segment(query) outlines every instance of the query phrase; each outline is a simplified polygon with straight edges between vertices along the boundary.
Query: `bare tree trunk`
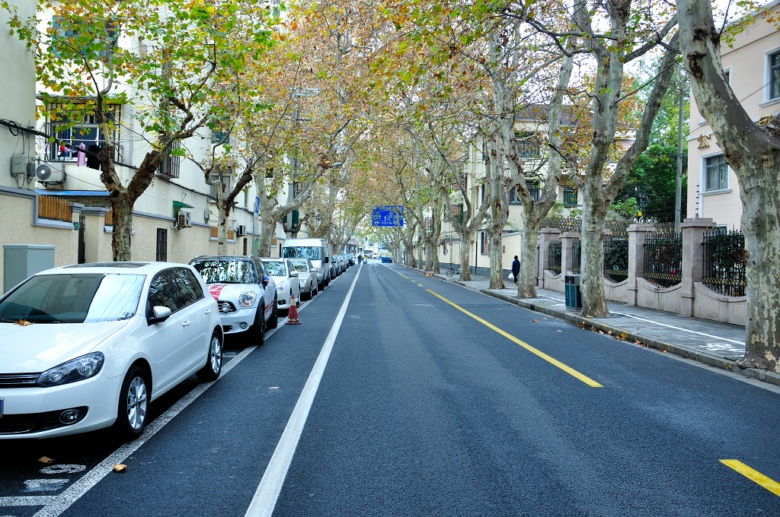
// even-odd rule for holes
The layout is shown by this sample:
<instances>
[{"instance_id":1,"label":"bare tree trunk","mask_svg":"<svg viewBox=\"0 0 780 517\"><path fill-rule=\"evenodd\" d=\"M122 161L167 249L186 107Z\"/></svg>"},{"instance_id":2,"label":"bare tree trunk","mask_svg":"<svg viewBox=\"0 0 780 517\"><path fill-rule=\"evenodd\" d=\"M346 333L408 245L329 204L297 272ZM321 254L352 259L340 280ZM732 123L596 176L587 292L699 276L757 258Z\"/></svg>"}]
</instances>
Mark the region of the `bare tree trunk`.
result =
<instances>
[{"instance_id":1,"label":"bare tree trunk","mask_svg":"<svg viewBox=\"0 0 780 517\"><path fill-rule=\"evenodd\" d=\"M720 36L714 25L710 2L701 0L677 0L683 61L689 72L692 87L699 109L712 128L726 160L738 177L743 210L741 225L745 238L747 257L746 279L747 288L746 354L737 364L744 367L753 367L779 372L780 340L780 184L777 172L780 168L780 117L775 117L765 126L760 126L746 113L725 79L720 60Z\"/></svg>"},{"instance_id":2,"label":"bare tree trunk","mask_svg":"<svg viewBox=\"0 0 780 517\"><path fill-rule=\"evenodd\" d=\"M502 272L503 267L502 260L502 232L508 216L508 195L504 186L503 167L503 161L500 147L496 141L500 138L497 134L495 138L488 141L489 149L488 174L490 190L490 197L489 202L491 207L489 221L487 227L489 246L488 254L490 263L490 274L489 289L501 289L505 287Z\"/></svg>"}]
</instances>

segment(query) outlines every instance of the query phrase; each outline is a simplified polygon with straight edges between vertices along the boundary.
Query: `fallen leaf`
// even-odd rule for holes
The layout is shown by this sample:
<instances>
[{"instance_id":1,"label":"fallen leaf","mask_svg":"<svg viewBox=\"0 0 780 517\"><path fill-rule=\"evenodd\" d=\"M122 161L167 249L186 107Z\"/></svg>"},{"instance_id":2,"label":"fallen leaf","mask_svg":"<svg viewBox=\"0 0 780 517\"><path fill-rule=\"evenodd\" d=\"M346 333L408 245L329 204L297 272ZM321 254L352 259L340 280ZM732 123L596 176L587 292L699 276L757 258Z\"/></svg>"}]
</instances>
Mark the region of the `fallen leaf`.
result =
<instances>
[{"instance_id":1,"label":"fallen leaf","mask_svg":"<svg viewBox=\"0 0 780 517\"><path fill-rule=\"evenodd\" d=\"M45 464L49 464L53 463L54 460L46 456L43 456L37 460L39 461L37 462Z\"/></svg>"},{"instance_id":2,"label":"fallen leaf","mask_svg":"<svg viewBox=\"0 0 780 517\"><path fill-rule=\"evenodd\" d=\"M32 325L32 323L26 320L18 320L14 323L21 326L27 326Z\"/></svg>"},{"instance_id":3,"label":"fallen leaf","mask_svg":"<svg viewBox=\"0 0 780 517\"><path fill-rule=\"evenodd\" d=\"M538 322L538 320L534 319L532 319L531 322L534 323Z\"/></svg>"},{"instance_id":4,"label":"fallen leaf","mask_svg":"<svg viewBox=\"0 0 780 517\"><path fill-rule=\"evenodd\" d=\"M121 473L125 473L127 470L127 465L123 464L115 464L113 470L114 472Z\"/></svg>"},{"instance_id":5,"label":"fallen leaf","mask_svg":"<svg viewBox=\"0 0 780 517\"><path fill-rule=\"evenodd\" d=\"M563 331L559 329L555 330L558 332L562 332Z\"/></svg>"}]
</instances>

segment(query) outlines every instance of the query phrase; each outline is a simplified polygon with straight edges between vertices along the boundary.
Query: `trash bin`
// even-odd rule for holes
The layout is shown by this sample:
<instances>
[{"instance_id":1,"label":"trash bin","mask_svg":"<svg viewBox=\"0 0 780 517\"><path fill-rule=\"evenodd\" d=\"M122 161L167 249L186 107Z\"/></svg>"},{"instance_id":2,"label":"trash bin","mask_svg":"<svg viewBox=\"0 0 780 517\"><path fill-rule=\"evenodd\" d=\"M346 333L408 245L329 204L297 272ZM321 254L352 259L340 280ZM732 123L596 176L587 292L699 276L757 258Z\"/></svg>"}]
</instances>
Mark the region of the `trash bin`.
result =
<instances>
[{"instance_id":1,"label":"trash bin","mask_svg":"<svg viewBox=\"0 0 780 517\"><path fill-rule=\"evenodd\" d=\"M565 277L565 304L567 310L578 311L582 310L582 304L580 286L580 274L567 274Z\"/></svg>"}]
</instances>

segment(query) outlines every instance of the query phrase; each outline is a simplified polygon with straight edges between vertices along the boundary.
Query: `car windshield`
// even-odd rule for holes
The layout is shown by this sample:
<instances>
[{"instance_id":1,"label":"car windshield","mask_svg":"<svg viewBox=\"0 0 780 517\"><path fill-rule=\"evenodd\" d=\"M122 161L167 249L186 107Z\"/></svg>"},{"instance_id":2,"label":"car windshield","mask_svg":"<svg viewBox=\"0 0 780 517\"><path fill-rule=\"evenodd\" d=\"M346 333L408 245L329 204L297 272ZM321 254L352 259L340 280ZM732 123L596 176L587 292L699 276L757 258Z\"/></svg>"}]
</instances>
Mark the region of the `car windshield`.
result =
<instances>
[{"instance_id":1,"label":"car windshield","mask_svg":"<svg viewBox=\"0 0 780 517\"><path fill-rule=\"evenodd\" d=\"M305 258L313 260L321 260L322 256L322 248L318 246L297 246L293 247L283 247L282 252L283 258Z\"/></svg>"},{"instance_id":2,"label":"car windshield","mask_svg":"<svg viewBox=\"0 0 780 517\"><path fill-rule=\"evenodd\" d=\"M306 263L302 262L297 262L291 261L291 264L294 270L298 272L308 272L308 269Z\"/></svg>"},{"instance_id":3,"label":"car windshield","mask_svg":"<svg viewBox=\"0 0 780 517\"><path fill-rule=\"evenodd\" d=\"M198 260L194 260L190 263L198 272L207 284L225 283L226 284L238 284L255 283L254 270L250 261L246 260L203 259L202 259Z\"/></svg>"},{"instance_id":4,"label":"car windshield","mask_svg":"<svg viewBox=\"0 0 780 517\"><path fill-rule=\"evenodd\" d=\"M84 323L118 321L131 318L137 311L145 276L141 275L109 274L57 274L34 276L0 302L0 321L9 322L24 320L33 323Z\"/></svg>"},{"instance_id":5,"label":"car windshield","mask_svg":"<svg viewBox=\"0 0 780 517\"><path fill-rule=\"evenodd\" d=\"M282 262L264 262L265 267L268 275L271 276L286 276L286 268Z\"/></svg>"}]
</instances>

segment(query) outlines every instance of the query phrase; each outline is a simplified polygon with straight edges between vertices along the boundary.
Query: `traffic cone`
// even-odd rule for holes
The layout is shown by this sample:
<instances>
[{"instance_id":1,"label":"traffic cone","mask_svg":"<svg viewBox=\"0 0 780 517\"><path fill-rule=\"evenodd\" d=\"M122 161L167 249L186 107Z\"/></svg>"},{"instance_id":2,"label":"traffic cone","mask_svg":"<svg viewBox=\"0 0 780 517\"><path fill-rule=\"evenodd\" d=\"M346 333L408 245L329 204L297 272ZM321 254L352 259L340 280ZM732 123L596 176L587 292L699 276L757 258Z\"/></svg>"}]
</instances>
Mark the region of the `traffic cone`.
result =
<instances>
[{"instance_id":1,"label":"traffic cone","mask_svg":"<svg viewBox=\"0 0 780 517\"><path fill-rule=\"evenodd\" d=\"M291 294L290 305L288 312L288 318L286 324L289 325L296 325L301 324L298 317L297 305L297 301L294 294Z\"/></svg>"}]
</instances>

